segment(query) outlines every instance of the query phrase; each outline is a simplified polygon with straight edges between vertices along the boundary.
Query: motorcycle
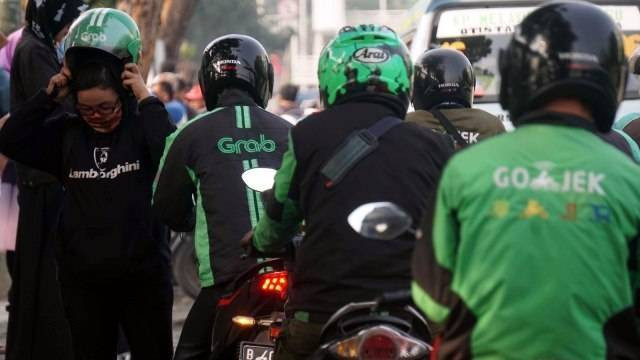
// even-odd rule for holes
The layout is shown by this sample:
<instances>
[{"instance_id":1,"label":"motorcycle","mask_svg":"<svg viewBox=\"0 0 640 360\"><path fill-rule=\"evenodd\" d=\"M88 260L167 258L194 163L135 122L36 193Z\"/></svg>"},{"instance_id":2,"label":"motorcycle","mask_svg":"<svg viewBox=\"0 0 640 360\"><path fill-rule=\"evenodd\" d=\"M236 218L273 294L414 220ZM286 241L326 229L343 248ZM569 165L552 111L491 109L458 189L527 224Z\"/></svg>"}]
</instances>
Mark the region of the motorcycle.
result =
<instances>
[{"instance_id":1,"label":"motorcycle","mask_svg":"<svg viewBox=\"0 0 640 360\"><path fill-rule=\"evenodd\" d=\"M282 256L260 262L236 277L229 288L229 293L218 301L212 337L212 359L269 360L273 358L275 346L284 318L284 304L287 298L287 292L290 281L290 276L288 262ZM249 188L259 192L263 192L273 187L275 170L263 168L254 168L243 173L242 178ZM266 257L281 256L284 254L270 254L258 253L254 251L250 256L255 257Z\"/></svg>"},{"instance_id":2,"label":"motorcycle","mask_svg":"<svg viewBox=\"0 0 640 360\"><path fill-rule=\"evenodd\" d=\"M273 357L276 341L279 335L284 319L284 304L287 298L287 293L289 282L289 274L284 259L275 259L265 261L256 265L239 276L232 284L230 293L220 299L217 305L217 312L213 332L213 346L211 359L269 360Z\"/></svg>"},{"instance_id":3,"label":"motorcycle","mask_svg":"<svg viewBox=\"0 0 640 360\"><path fill-rule=\"evenodd\" d=\"M405 359L410 360L427 359L432 349L429 343L431 339L431 331L426 320L412 304L410 290L384 294L373 301L352 303L346 305L333 314L322 330L321 346L310 359L317 360L332 359L375 360L394 360ZM353 229L366 238L382 241L391 241L406 232L416 235L417 230L413 229L411 217L393 203L384 202L364 204L350 214L347 220Z\"/></svg>"}]
</instances>

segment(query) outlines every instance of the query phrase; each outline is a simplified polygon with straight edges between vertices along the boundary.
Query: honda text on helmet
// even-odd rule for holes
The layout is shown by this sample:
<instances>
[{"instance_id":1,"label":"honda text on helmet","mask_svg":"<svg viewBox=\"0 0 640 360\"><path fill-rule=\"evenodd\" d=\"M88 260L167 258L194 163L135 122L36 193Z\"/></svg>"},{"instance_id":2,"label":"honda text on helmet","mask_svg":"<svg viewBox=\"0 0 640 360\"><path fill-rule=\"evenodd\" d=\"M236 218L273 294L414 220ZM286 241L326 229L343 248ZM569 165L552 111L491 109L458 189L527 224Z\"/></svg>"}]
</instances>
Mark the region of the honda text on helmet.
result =
<instances>
[{"instance_id":1,"label":"honda text on helmet","mask_svg":"<svg viewBox=\"0 0 640 360\"><path fill-rule=\"evenodd\" d=\"M204 50L199 77L200 84L208 110L211 110L217 106L219 94L227 88L234 87L249 92L259 106L265 108L272 94L274 81L273 68L267 52L259 42L250 36L233 34L214 39Z\"/></svg>"},{"instance_id":2,"label":"honda text on helmet","mask_svg":"<svg viewBox=\"0 0 640 360\"><path fill-rule=\"evenodd\" d=\"M414 85L412 101L416 109L427 110L438 105L449 105L470 108L473 104L473 100L475 85L475 77L472 65L464 54L457 50L441 48L428 51L421 55L417 60L415 66Z\"/></svg>"}]
</instances>

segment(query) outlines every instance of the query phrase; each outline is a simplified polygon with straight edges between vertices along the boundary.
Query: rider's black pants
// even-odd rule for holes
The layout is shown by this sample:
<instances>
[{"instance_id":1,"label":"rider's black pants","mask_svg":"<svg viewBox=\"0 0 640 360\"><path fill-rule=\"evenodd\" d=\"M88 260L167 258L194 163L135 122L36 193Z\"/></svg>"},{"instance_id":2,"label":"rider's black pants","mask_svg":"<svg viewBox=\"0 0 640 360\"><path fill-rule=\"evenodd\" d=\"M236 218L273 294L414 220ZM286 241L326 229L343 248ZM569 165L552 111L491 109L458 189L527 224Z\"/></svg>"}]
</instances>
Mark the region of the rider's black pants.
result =
<instances>
[{"instance_id":1,"label":"rider's black pants","mask_svg":"<svg viewBox=\"0 0 640 360\"><path fill-rule=\"evenodd\" d=\"M276 348L275 360L303 360L307 359L317 350L320 345L320 341L322 330L324 323L305 322L292 318L285 320Z\"/></svg>"},{"instance_id":2,"label":"rider's black pants","mask_svg":"<svg viewBox=\"0 0 640 360\"><path fill-rule=\"evenodd\" d=\"M133 359L170 360L172 355L172 323L171 319L173 298L173 291L168 270L164 269L137 276L132 276L112 282L102 282L92 285L62 281L62 295L66 313L71 329L75 360L112 360L116 358L118 335L118 325L121 324L128 342Z\"/></svg>"},{"instance_id":3,"label":"rider's black pants","mask_svg":"<svg viewBox=\"0 0 640 360\"><path fill-rule=\"evenodd\" d=\"M218 284L211 286L202 288L185 321L175 353L174 360L207 360L211 354L212 338L212 330L214 323L216 312L216 306L220 297L225 294L225 289L227 284Z\"/></svg>"}]
</instances>

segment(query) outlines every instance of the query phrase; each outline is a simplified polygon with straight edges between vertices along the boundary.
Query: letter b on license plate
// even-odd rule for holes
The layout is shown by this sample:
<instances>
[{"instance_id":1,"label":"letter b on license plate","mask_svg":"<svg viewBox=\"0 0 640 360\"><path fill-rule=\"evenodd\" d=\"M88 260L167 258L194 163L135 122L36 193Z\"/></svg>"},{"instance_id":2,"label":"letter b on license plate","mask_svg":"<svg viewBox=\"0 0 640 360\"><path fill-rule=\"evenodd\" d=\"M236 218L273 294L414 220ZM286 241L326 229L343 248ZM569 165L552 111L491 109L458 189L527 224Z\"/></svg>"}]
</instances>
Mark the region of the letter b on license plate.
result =
<instances>
[{"instance_id":1,"label":"letter b on license plate","mask_svg":"<svg viewBox=\"0 0 640 360\"><path fill-rule=\"evenodd\" d=\"M240 346L241 348L239 360L272 360L274 355L274 346L266 344L259 344L243 342Z\"/></svg>"}]
</instances>

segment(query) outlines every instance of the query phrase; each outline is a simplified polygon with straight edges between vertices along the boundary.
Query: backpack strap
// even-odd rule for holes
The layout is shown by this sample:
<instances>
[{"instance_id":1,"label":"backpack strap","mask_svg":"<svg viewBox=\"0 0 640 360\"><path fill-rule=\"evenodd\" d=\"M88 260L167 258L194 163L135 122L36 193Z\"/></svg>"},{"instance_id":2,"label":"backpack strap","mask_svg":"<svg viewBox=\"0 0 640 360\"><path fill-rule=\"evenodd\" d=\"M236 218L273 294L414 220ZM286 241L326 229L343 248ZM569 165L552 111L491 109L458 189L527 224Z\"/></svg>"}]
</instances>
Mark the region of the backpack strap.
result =
<instances>
[{"instance_id":1,"label":"backpack strap","mask_svg":"<svg viewBox=\"0 0 640 360\"><path fill-rule=\"evenodd\" d=\"M367 155L377 148L378 144L378 139L394 127L401 124L402 120L396 117L389 116L381 119L368 128L354 131L348 137L338 148L324 165L320 171L322 175L326 177L325 188L331 188L338 184L351 169Z\"/></svg>"},{"instance_id":2,"label":"backpack strap","mask_svg":"<svg viewBox=\"0 0 640 360\"><path fill-rule=\"evenodd\" d=\"M453 125L449 119L438 109L434 109L429 112L440 122L440 123L444 128L447 133L453 138L457 145L461 147L465 147L470 144L463 138L459 132Z\"/></svg>"}]
</instances>

